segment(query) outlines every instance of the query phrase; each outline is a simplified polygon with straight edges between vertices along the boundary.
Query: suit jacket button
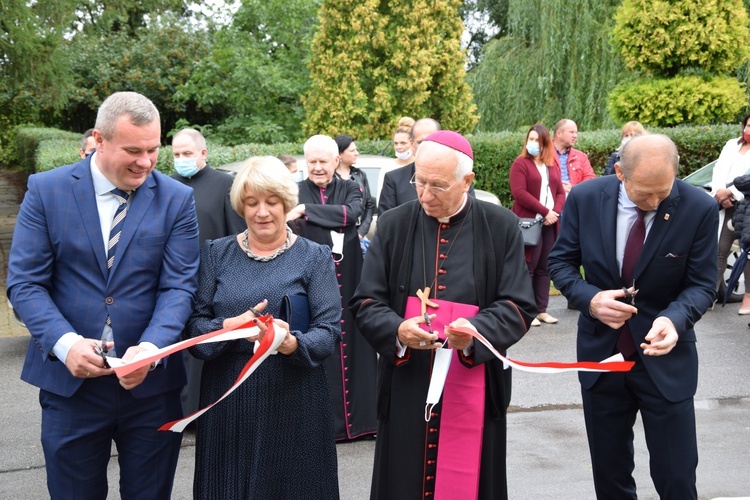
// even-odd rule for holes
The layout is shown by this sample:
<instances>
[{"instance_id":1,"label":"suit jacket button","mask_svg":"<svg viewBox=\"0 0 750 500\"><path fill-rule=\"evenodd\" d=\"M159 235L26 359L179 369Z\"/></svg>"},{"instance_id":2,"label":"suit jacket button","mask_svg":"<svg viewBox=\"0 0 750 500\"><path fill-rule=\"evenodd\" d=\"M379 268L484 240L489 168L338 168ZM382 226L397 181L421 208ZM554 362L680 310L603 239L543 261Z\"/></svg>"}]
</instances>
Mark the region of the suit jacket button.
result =
<instances>
[{"instance_id":1,"label":"suit jacket button","mask_svg":"<svg viewBox=\"0 0 750 500\"><path fill-rule=\"evenodd\" d=\"M114 298L110 296L109 296L105 298L105 303L108 305L112 305L114 302Z\"/></svg>"}]
</instances>

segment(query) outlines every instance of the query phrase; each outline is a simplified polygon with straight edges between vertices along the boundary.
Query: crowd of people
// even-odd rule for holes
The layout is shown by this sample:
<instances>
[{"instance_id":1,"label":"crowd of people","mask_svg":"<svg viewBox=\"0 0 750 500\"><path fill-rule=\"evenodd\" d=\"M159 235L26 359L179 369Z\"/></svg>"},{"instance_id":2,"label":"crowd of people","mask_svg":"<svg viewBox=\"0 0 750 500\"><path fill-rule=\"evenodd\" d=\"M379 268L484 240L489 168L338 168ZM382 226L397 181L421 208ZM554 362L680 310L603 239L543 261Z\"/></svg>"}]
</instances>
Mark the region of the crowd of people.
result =
<instances>
[{"instance_id":1,"label":"crowd of people","mask_svg":"<svg viewBox=\"0 0 750 500\"><path fill-rule=\"evenodd\" d=\"M169 498L179 453L180 434L156 431L161 425L216 402L240 375L268 329L258 318L270 313L283 342L237 390L196 421L195 498L335 499L339 496L335 442L376 438L371 499L506 499L506 412L511 400L511 372L478 337L503 354L533 327L559 323L548 311L551 281L578 312L578 359L597 362L616 354L635 363L628 373L581 373L583 407L597 498L634 498L632 426L640 411L651 456L651 475L660 498L696 499L695 474L698 459L693 398L698 380L694 325L713 303L732 240L731 215L742 195L732 180L749 169L750 115L742 122L743 136L728 142L713 173L713 200L677 178L678 150L667 136L648 134L639 122L628 122L603 177L597 178L586 154L575 147L579 130L573 120L561 119L551 131L541 123L530 127L508 174L514 205L509 209L474 198L473 150L467 138L429 118L401 118L392 138L396 158L382 173L376 196L358 165L355 137L314 135L304 143L305 171L293 156L249 158L234 178L209 167L206 140L198 130L182 129L171 139L175 173L170 178L154 170L161 138L159 113L148 98L133 92L118 92L103 101L95 125L81 140L81 162L31 176L15 230L9 263L7 294L32 336L21 378L39 388L49 496L67 499L84 482L90 498L106 498L108 453L113 440L119 451L121 497ZM200 344L119 378L107 358L133 359L136 355L250 321L259 329L247 339ZM535 220L539 241L525 245L518 218ZM442 397L426 400L434 383L442 388ZM739 314L750 314L750 295L746 295ZM379 218L374 239L368 237L375 214Z\"/></svg>"}]
</instances>

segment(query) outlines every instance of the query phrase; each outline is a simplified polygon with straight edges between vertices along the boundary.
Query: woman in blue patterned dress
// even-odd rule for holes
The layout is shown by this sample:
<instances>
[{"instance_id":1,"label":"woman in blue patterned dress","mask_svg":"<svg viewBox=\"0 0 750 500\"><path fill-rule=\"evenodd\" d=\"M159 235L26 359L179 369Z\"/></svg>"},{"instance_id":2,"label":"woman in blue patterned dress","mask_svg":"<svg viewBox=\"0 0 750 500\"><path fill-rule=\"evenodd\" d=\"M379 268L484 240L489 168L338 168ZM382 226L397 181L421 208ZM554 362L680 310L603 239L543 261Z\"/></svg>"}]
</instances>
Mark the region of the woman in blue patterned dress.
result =
<instances>
[{"instance_id":1,"label":"woman in blue patterned dress","mask_svg":"<svg viewBox=\"0 0 750 500\"><path fill-rule=\"evenodd\" d=\"M195 310L186 327L186 337L190 338L225 327L235 326L252 320L251 306L278 317L282 301L287 295L307 295L311 320L307 331L291 330L286 322L276 319L275 326L289 331L275 356L270 356L236 391L196 421L196 464L193 497L203 499L338 499L337 460L333 436L333 415L324 364L340 340L340 299L330 249L293 234L285 224L286 215L297 203L298 189L285 166L275 157L259 157L248 160L234 181L230 194L232 206L246 220L248 229L238 235L207 241L202 248ZM253 353L255 338L193 346L190 351L197 357L205 360L201 386L201 408L216 401L231 385Z\"/></svg>"}]
</instances>

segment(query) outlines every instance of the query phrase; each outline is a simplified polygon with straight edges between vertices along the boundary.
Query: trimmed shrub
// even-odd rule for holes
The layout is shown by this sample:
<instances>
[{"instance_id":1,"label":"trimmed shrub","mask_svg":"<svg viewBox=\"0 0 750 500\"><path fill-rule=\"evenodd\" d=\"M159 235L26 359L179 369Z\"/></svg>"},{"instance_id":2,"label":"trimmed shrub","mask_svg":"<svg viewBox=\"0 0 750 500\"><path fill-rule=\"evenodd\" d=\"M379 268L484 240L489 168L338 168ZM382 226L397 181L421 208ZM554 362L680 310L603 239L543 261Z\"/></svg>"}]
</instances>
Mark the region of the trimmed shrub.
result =
<instances>
[{"instance_id":1,"label":"trimmed shrub","mask_svg":"<svg viewBox=\"0 0 750 500\"><path fill-rule=\"evenodd\" d=\"M623 122L636 118L645 125L667 127L687 123L697 124L726 123L733 121L744 107L746 98L744 86L734 77L723 77L703 78L699 76L679 76L672 78L641 79L635 82L620 84L611 92L608 99L609 111L615 120Z\"/></svg>"},{"instance_id":2,"label":"trimmed shrub","mask_svg":"<svg viewBox=\"0 0 750 500\"><path fill-rule=\"evenodd\" d=\"M20 126L15 128L13 135L15 135L14 141L15 149L12 156L7 160L10 162L16 162L25 170L29 172L34 172L36 165L36 154L41 142L47 140L58 140L65 139L77 141L73 151L77 153L77 151L80 147L81 134L50 128L24 126Z\"/></svg>"},{"instance_id":3,"label":"trimmed shrub","mask_svg":"<svg viewBox=\"0 0 750 500\"><path fill-rule=\"evenodd\" d=\"M40 141L35 156L35 163L32 172L40 172L50 170L60 166L71 164L80 161L79 151L80 145L80 140L64 139L48 139Z\"/></svg>"}]
</instances>

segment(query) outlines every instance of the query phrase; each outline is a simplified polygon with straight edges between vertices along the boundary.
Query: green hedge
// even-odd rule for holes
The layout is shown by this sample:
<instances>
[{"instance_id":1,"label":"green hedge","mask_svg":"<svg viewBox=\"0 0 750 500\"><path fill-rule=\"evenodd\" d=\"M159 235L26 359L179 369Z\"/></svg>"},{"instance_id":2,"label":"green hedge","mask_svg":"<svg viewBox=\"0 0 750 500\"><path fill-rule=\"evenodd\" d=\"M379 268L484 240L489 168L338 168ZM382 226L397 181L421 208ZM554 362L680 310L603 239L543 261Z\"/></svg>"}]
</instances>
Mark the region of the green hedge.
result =
<instances>
[{"instance_id":1,"label":"green hedge","mask_svg":"<svg viewBox=\"0 0 750 500\"><path fill-rule=\"evenodd\" d=\"M12 143L15 147L15 151L5 152L10 155L7 160L16 162L25 170L31 172L35 171L36 167L36 157L38 149L42 142L50 140L68 140L73 141L75 145L73 151L77 154L80 147L81 134L50 128L19 126L14 131L14 139Z\"/></svg>"},{"instance_id":2,"label":"green hedge","mask_svg":"<svg viewBox=\"0 0 750 500\"><path fill-rule=\"evenodd\" d=\"M476 187L480 189L492 192L508 207L512 204L509 185L509 169L515 158L520 154L526 132L503 132L495 134L484 133L469 136L475 156ZM671 128L652 128L650 132L667 134L676 143L681 156L680 177L684 177L711 161L716 159L726 141L740 135L740 125L682 126ZM79 135L52 129L19 128L18 133L22 136L25 149L36 143L36 149L24 154L35 162L29 171L42 171L78 161ZM259 155L302 154L302 143L264 144L250 144L228 147L209 143L209 164L217 166ZM581 131L576 147L586 152L597 174L601 175L611 154L620 142L620 130ZM364 140L356 142L360 153L394 155L390 140ZM172 174L171 146L161 147L156 168L163 173ZM59 139L61 132L70 138Z\"/></svg>"}]
</instances>

